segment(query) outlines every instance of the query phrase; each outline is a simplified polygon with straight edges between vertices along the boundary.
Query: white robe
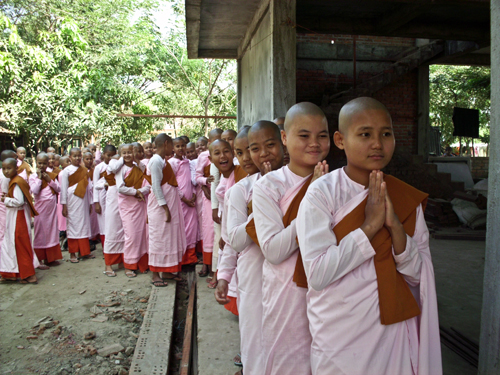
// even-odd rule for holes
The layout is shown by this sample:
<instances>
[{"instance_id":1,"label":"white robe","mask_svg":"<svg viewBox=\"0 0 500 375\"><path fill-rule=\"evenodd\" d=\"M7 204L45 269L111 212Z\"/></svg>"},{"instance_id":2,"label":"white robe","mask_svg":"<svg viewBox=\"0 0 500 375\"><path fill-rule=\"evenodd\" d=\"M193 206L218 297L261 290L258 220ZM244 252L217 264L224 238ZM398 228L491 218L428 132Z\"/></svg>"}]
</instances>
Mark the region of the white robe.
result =
<instances>
[{"instance_id":1,"label":"white robe","mask_svg":"<svg viewBox=\"0 0 500 375\"><path fill-rule=\"evenodd\" d=\"M77 171L79 167L68 165L61 173L61 189L60 202L67 205L67 215L66 219L67 227L67 239L77 239L90 238L91 233L90 222L90 215L89 211L90 205L90 183L87 187L87 190L83 198L77 197L74 193L78 185L78 183L70 187L68 177Z\"/></svg>"},{"instance_id":2,"label":"white robe","mask_svg":"<svg viewBox=\"0 0 500 375\"><path fill-rule=\"evenodd\" d=\"M112 186L109 186L106 195L105 227L105 243L103 252L109 254L118 254L123 253L125 239L122 221L119 211L118 198L118 190L116 185ZM123 163L120 164L118 160L111 160L107 168L107 173L109 174L117 172ZM101 185L98 183L97 188L99 189ZM113 161L118 162L113 166ZM104 184L102 184L102 188L104 188Z\"/></svg>"},{"instance_id":3,"label":"white robe","mask_svg":"<svg viewBox=\"0 0 500 375\"><path fill-rule=\"evenodd\" d=\"M429 237L421 206L417 210L417 218L414 237L407 236L406 250L399 255L394 255L397 269L404 277L408 284L412 287L422 310L421 316L390 325L381 325L380 319L377 278L373 261L375 252L364 232L358 228L349 234L338 244L332 228L364 200L368 191L365 187L351 180L341 167L311 184L301 204L297 219L297 230L301 253L309 285L307 297L310 326L312 336L311 359L313 374L326 374L337 373L357 375L366 374L441 374L440 339L433 271L428 241Z\"/></svg>"},{"instance_id":4,"label":"white robe","mask_svg":"<svg viewBox=\"0 0 500 375\"><path fill-rule=\"evenodd\" d=\"M262 328L263 336L263 351L266 375L294 375L298 374L307 375L311 373L310 362L310 352L311 338L306 310L306 295L307 289L298 287L292 280L298 255L298 245L296 241L296 233L295 220L285 229L283 222L283 217L294 197L307 179L294 174L286 165L279 170L271 172L262 177L254 186L253 195L253 212L258 240L264 257L262 284L263 308Z\"/></svg>"},{"instance_id":5,"label":"white robe","mask_svg":"<svg viewBox=\"0 0 500 375\"><path fill-rule=\"evenodd\" d=\"M101 161L94 169L93 182L93 203L99 203L101 210L101 214L97 214L99 226L100 235L105 235L105 231L106 201L107 190L104 188L105 178L99 175L107 170L108 165Z\"/></svg>"},{"instance_id":6,"label":"white robe","mask_svg":"<svg viewBox=\"0 0 500 375\"><path fill-rule=\"evenodd\" d=\"M228 241L231 246L239 255L237 261L238 291L238 305L241 355L245 373L249 375L260 375L264 373L263 353L261 345L262 339L262 330L255 328L262 326L262 270L264 257L260 249L246 233L246 226L253 218L253 213L248 216L248 204L252 199L253 186L261 176L259 172L243 179L232 187L227 193L223 218L228 234Z\"/></svg>"},{"instance_id":7,"label":"white robe","mask_svg":"<svg viewBox=\"0 0 500 375\"><path fill-rule=\"evenodd\" d=\"M11 273L19 273L17 258L15 243L15 235L17 215L19 210L23 210L28 230L31 244L33 243L31 227L31 214L29 205L25 202L24 195L20 187L16 185L13 193L14 197L12 198L6 197L4 203L6 207L6 228L0 251L1 255L0 260L0 272ZM35 269L40 265L36 255L33 250L33 265ZM7 184L7 192L10 179L4 179Z\"/></svg>"}]
</instances>

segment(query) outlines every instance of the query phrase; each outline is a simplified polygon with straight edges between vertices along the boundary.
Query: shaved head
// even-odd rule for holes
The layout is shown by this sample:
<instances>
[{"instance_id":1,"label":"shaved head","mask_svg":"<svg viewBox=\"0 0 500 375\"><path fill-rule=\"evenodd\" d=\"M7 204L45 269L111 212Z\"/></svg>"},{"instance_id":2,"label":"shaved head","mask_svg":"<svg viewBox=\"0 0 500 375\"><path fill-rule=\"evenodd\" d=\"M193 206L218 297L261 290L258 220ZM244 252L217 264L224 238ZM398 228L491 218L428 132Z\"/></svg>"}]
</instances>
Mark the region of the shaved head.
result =
<instances>
[{"instance_id":1,"label":"shaved head","mask_svg":"<svg viewBox=\"0 0 500 375\"><path fill-rule=\"evenodd\" d=\"M106 145L103 150L103 152L109 152L116 153L116 147L113 145Z\"/></svg>"},{"instance_id":2,"label":"shaved head","mask_svg":"<svg viewBox=\"0 0 500 375\"><path fill-rule=\"evenodd\" d=\"M234 130L232 129L228 129L224 131L221 136L224 136L224 134L229 135L233 135L231 136L235 137L237 136L237 132Z\"/></svg>"},{"instance_id":3,"label":"shaved head","mask_svg":"<svg viewBox=\"0 0 500 375\"><path fill-rule=\"evenodd\" d=\"M13 167L17 167L17 161L13 158L8 158L3 161L2 166L6 166L9 165Z\"/></svg>"},{"instance_id":4,"label":"shaved head","mask_svg":"<svg viewBox=\"0 0 500 375\"><path fill-rule=\"evenodd\" d=\"M155 142L156 147L158 147L162 145L167 141L172 141L171 137L169 136L165 133L160 133L159 135L155 137L154 144Z\"/></svg>"},{"instance_id":5,"label":"shaved head","mask_svg":"<svg viewBox=\"0 0 500 375\"><path fill-rule=\"evenodd\" d=\"M20 146L19 148L18 146L16 150L19 151L26 151L26 149L24 147Z\"/></svg>"},{"instance_id":6,"label":"shaved head","mask_svg":"<svg viewBox=\"0 0 500 375\"><path fill-rule=\"evenodd\" d=\"M275 138L281 142L281 133L279 127L273 122L265 120L261 120L263 121L259 121L252 125L248 131L249 143L252 135L260 131L269 129L270 130L271 130Z\"/></svg>"},{"instance_id":7,"label":"shaved head","mask_svg":"<svg viewBox=\"0 0 500 375\"><path fill-rule=\"evenodd\" d=\"M241 128L236 136L235 140L237 139L246 138L248 137L248 133L251 127L248 125L246 125Z\"/></svg>"},{"instance_id":8,"label":"shaved head","mask_svg":"<svg viewBox=\"0 0 500 375\"><path fill-rule=\"evenodd\" d=\"M284 129L287 133L295 123L297 123L301 116L315 116L322 117L327 126L327 120L325 115L323 111L316 105L312 103L308 102L303 102L294 105L289 109L286 115L284 123Z\"/></svg>"},{"instance_id":9,"label":"shaved head","mask_svg":"<svg viewBox=\"0 0 500 375\"><path fill-rule=\"evenodd\" d=\"M206 136L202 136L198 138L197 141L197 142L201 142L208 143L208 138L204 137Z\"/></svg>"},{"instance_id":10,"label":"shaved head","mask_svg":"<svg viewBox=\"0 0 500 375\"><path fill-rule=\"evenodd\" d=\"M36 161L41 160L48 160L49 157L47 153L41 152L43 153L39 153L36 158L38 160Z\"/></svg>"},{"instance_id":11,"label":"shaved head","mask_svg":"<svg viewBox=\"0 0 500 375\"><path fill-rule=\"evenodd\" d=\"M231 147L229 143L225 141L220 139L217 139L209 145L209 150L211 154L213 150L213 149L218 146L224 145L229 147L230 149Z\"/></svg>"},{"instance_id":12,"label":"shaved head","mask_svg":"<svg viewBox=\"0 0 500 375\"><path fill-rule=\"evenodd\" d=\"M3 161L9 158L14 158L14 160L17 156L15 151L11 150L4 150L3 152L2 150L0 157L2 161Z\"/></svg>"},{"instance_id":13,"label":"shaved head","mask_svg":"<svg viewBox=\"0 0 500 375\"><path fill-rule=\"evenodd\" d=\"M385 106L381 103L375 99L368 97L360 97L350 101L343 106L339 114L339 132L345 134L347 130L351 124L353 116L361 112L372 110L382 111L387 114L387 115L392 125L392 120L389 112Z\"/></svg>"},{"instance_id":14,"label":"shaved head","mask_svg":"<svg viewBox=\"0 0 500 375\"><path fill-rule=\"evenodd\" d=\"M72 153L78 152L81 152L80 148L76 147L74 147L70 149L69 154L71 157Z\"/></svg>"},{"instance_id":15,"label":"shaved head","mask_svg":"<svg viewBox=\"0 0 500 375\"><path fill-rule=\"evenodd\" d=\"M282 130L284 130L284 127L285 117L278 117L272 121Z\"/></svg>"},{"instance_id":16,"label":"shaved head","mask_svg":"<svg viewBox=\"0 0 500 375\"><path fill-rule=\"evenodd\" d=\"M216 141L214 140L220 139L223 132L223 130L219 128L212 129L214 130L209 131L208 136L208 140L211 142Z\"/></svg>"}]
</instances>

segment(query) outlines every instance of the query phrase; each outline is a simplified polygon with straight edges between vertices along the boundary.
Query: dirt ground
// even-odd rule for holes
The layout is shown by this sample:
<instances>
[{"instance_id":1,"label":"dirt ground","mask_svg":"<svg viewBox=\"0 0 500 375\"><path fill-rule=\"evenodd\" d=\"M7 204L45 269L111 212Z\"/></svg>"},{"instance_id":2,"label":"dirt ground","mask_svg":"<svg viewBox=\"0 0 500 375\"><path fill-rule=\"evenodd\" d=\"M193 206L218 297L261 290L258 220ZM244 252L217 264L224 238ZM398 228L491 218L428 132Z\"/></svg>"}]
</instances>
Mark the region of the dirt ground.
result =
<instances>
[{"instance_id":1,"label":"dirt ground","mask_svg":"<svg viewBox=\"0 0 500 375\"><path fill-rule=\"evenodd\" d=\"M16 283L0 284L0 374L97 374L127 374L151 290L150 278L152 274L139 274L136 278L128 279L122 270L118 271L116 277L108 277L103 274L104 266L101 247L100 244L94 252L96 258L75 264L68 263L69 253L63 252L65 261L49 270L37 270L39 285L21 285ZM113 354L106 356L106 348ZM175 282L167 287L175 288ZM118 344L113 348L108 347Z\"/></svg>"}]
</instances>

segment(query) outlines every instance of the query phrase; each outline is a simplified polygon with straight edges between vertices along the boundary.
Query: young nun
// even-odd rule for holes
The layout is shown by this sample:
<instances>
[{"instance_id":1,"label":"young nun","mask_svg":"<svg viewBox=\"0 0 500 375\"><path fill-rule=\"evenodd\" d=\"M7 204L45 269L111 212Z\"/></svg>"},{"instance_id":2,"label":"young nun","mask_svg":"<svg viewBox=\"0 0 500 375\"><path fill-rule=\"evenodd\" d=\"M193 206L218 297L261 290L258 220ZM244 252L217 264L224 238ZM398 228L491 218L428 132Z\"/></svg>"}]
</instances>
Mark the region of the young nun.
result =
<instances>
[{"instance_id":1,"label":"young nun","mask_svg":"<svg viewBox=\"0 0 500 375\"><path fill-rule=\"evenodd\" d=\"M105 178L109 161L116 153L116 148L112 145L106 145L101 154L101 163L97 164L93 173L93 196L94 210L97 216L99 227L100 238L103 249L105 244L105 228L106 206L107 189L105 187L106 180Z\"/></svg>"},{"instance_id":2,"label":"young nun","mask_svg":"<svg viewBox=\"0 0 500 375\"><path fill-rule=\"evenodd\" d=\"M83 258L95 258L91 253L89 241L90 233L90 199L88 171L85 167L81 166L82 160L82 154L79 148L71 148L69 155L70 165L65 168L61 174L61 203L63 206L63 215L66 219L68 246L71 263L79 263L76 252Z\"/></svg>"},{"instance_id":3,"label":"young nun","mask_svg":"<svg viewBox=\"0 0 500 375\"><path fill-rule=\"evenodd\" d=\"M282 132L284 129L284 127L285 117L279 117L273 120L273 121L279 128ZM284 155L283 164L285 165L289 164L290 160L290 159L286 146L284 146Z\"/></svg>"},{"instance_id":4,"label":"young nun","mask_svg":"<svg viewBox=\"0 0 500 375\"><path fill-rule=\"evenodd\" d=\"M57 208L57 223L60 234L60 240L66 238L66 234L67 226L66 217L64 217L62 213L63 211L63 206L61 203L61 194L59 194ZM67 156L61 156L60 159L60 164L61 172L70 164L69 157ZM59 185L61 188L62 173L58 173L58 179ZM64 250L67 251L67 242L65 249L63 245Z\"/></svg>"},{"instance_id":5,"label":"young nun","mask_svg":"<svg viewBox=\"0 0 500 375\"><path fill-rule=\"evenodd\" d=\"M262 374L310 374L310 347L311 339L306 311L306 289L300 287L294 282L293 277L296 264L300 262L298 245L296 241L296 223L293 213L293 208L300 203L295 198L306 189L311 179L320 177L324 170L325 165L316 166L328 155L330 144L327 120L320 108L310 102L293 105L287 113L282 138L283 144L287 147L290 157L290 163L279 170L267 173L254 186L252 204L257 238L265 258L263 266L263 305L262 332L266 333L263 338L263 347L265 370Z\"/></svg>"},{"instance_id":6,"label":"young nun","mask_svg":"<svg viewBox=\"0 0 500 375\"><path fill-rule=\"evenodd\" d=\"M193 179L193 183L196 187L196 196L197 194L196 206L198 217L198 230L199 232L197 246L197 253L203 253L202 230L202 215L203 209L204 193L201 188L203 187L197 182L196 177L196 170L198 163L200 153L207 150L207 141L205 137L200 137L195 144L196 152L196 158L190 162L194 177Z\"/></svg>"},{"instance_id":7,"label":"young nun","mask_svg":"<svg viewBox=\"0 0 500 375\"><path fill-rule=\"evenodd\" d=\"M348 374L442 374L437 304L433 269L429 247L429 236L423 213L427 195L393 177L380 172L390 161L396 146L390 113L381 103L371 98L363 97L352 100L341 109L339 116L339 129L334 136L335 145L346 152L347 166L333 171L310 186L301 205L297 219L297 231L305 272L297 272L297 277L308 283L307 307L312 337L311 360L313 374L343 373Z\"/></svg>"},{"instance_id":8,"label":"young nun","mask_svg":"<svg viewBox=\"0 0 500 375\"><path fill-rule=\"evenodd\" d=\"M0 274L3 279L10 280L20 279L20 283L24 284L31 283L29 284L37 283L37 279L35 273L35 269L39 264L38 260L32 248L31 241L31 232L30 228L31 220L31 216L36 216L37 213L33 205L28 183L17 174L17 161L12 158L8 158L3 161L2 167L4 178L9 179L8 192L2 194L1 201L5 204L6 210L6 221L5 232L0 251Z\"/></svg>"},{"instance_id":9,"label":"young nun","mask_svg":"<svg viewBox=\"0 0 500 375\"><path fill-rule=\"evenodd\" d=\"M0 201L0 248L4 237L5 231L6 207L4 203ZM9 179L5 177L2 170L0 170L0 194L8 194L8 189ZM0 153L0 158L2 161L6 159L11 158L17 160L17 155L13 150L5 150ZM0 255L1 257L1 250ZM16 160L16 166L17 162Z\"/></svg>"},{"instance_id":10,"label":"young nun","mask_svg":"<svg viewBox=\"0 0 500 375\"><path fill-rule=\"evenodd\" d=\"M95 250L95 246L94 241L97 241L100 235L100 231L98 215L95 211L94 206L94 181L93 183L94 175L94 158L92 152L87 152L83 154L83 159L84 165L88 170L89 185L90 219L90 237L92 250Z\"/></svg>"},{"instance_id":11,"label":"young nun","mask_svg":"<svg viewBox=\"0 0 500 375\"><path fill-rule=\"evenodd\" d=\"M146 233L147 204L145 198L149 193L151 186L147 185L143 186L144 178L144 165L138 160L138 156L134 154L134 145L128 144L123 146L121 151L123 164L119 170L115 172L116 185L118 189L118 199L120 215L123 224L125 239L123 257L126 270L126 276L132 278L137 276L135 272L137 270L144 272L148 270L148 245ZM135 149L142 149L142 145L137 145ZM137 166L134 162L134 158L140 162Z\"/></svg>"},{"instance_id":12,"label":"young nun","mask_svg":"<svg viewBox=\"0 0 500 375\"><path fill-rule=\"evenodd\" d=\"M166 154L171 154L173 147L172 139L164 132L155 137L156 153L150 160L147 168L152 190L148 202L149 240L149 266L152 273L152 284L157 287L167 286L167 280L172 279L180 281L181 277L174 274L181 271L183 256L186 249L186 237L184 229L184 220L179 198L178 183L170 163L165 161Z\"/></svg>"},{"instance_id":13,"label":"young nun","mask_svg":"<svg viewBox=\"0 0 500 375\"><path fill-rule=\"evenodd\" d=\"M249 135L245 136L244 130L240 131L235 141L235 151L241 165L250 176L235 184L226 194L225 213L226 217L223 221L228 233L228 243L239 255L237 259L238 287L238 303L241 356L245 374L255 375L264 374L264 364L261 344L262 340L262 331L254 327L262 327L262 269L264 257L259 247L246 232L246 227L253 218L252 207L253 187L258 180L268 172L281 168L283 163L283 149L279 128L270 121L259 121L246 131ZM227 284L224 280L223 272L218 271L219 284L216 290L222 292L220 298L224 299L228 294ZM222 257L222 264L226 255L226 248Z\"/></svg>"},{"instance_id":14,"label":"young nun","mask_svg":"<svg viewBox=\"0 0 500 375\"><path fill-rule=\"evenodd\" d=\"M150 159L151 159L154 154L153 149L153 145L151 142L147 141L142 144L144 152L144 159L143 157L142 162L146 167L148 164Z\"/></svg>"},{"instance_id":15,"label":"young nun","mask_svg":"<svg viewBox=\"0 0 500 375\"><path fill-rule=\"evenodd\" d=\"M103 249L103 253L105 262L105 269L104 274L109 277L114 277L117 275L111 266L118 265L119 268L123 268L123 255L125 239L123 224L120 215L118 200L118 190L116 184L115 176L114 172L118 171L120 167L116 167L112 172L113 161L119 166L123 165L123 159L120 158L122 146L120 146L117 155L115 147L106 149L108 150L101 156L105 158L104 154L107 153L110 157L104 178L105 179L103 188L106 190L105 229L105 240ZM98 189L102 186L99 184Z\"/></svg>"},{"instance_id":16,"label":"young nun","mask_svg":"<svg viewBox=\"0 0 500 375\"><path fill-rule=\"evenodd\" d=\"M46 172L53 172L54 168L55 157L55 153L51 152L47 152L46 154L48 157L48 162L46 170Z\"/></svg>"},{"instance_id":17,"label":"young nun","mask_svg":"<svg viewBox=\"0 0 500 375\"><path fill-rule=\"evenodd\" d=\"M39 261L43 262L47 265L59 265L58 260L63 259L59 241L59 232L57 224L57 198L60 191L60 187L56 173L47 172L48 162L48 155L44 153L39 153L36 158L37 164L37 173L32 174L29 179L29 184L34 197L35 202L34 206L39 215L34 218L34 238L33 247Z\"/></svg>"},{"instance_id":18,"label":"young nun","mask_svg":"<svg viewBox=\"0 0 500 375\"><path fill-rule=\"evenodd\" d=\"M204 151L199 154L196 172L196 182L201 187L203 194L203 206L202 217L200 221L202 224L201 228L203 245L203 267L199 274L201 277L212 276L212 256L214 241L214 226L212 205L211 198L211 189L210 185L214 182L214 177L211 173L211 165L209 157L210 155L209 151ZM209 144L218 139L219 139L223 131L217 128L209 131Z\"/></svg>"},{"instance_id":19,"label":"young nun","mask_svg":"<svg viewBox=\"0 0 500 375\"><path fill-rule=\"evenodd\" d=\"M208 139L205 137L199 137L197 141L196 142L196 152L198 156L203 152L208 150Z\"/></svg>"},{"instance_id":20,"label":"young nun","mask_svg":"<svg viewBox=\"0 0 500 375\"><path fill-rule=\"evenodd\" d=\"M21 177L27 182L31 173L31 168L27 162L25 161L26 153L26 149L23 147L17 147L16 151L17 157L16 156L17 162L17 168L18 166L17 174Z\"/></svg>"},{"instance_id":21,"label":"young nun","mask_svg":"<svg viewBox=\"0 0 500 375\"><path fill-rule=\"evenodd\" d=\"M185 158L186 150L185 141L180 137L173 140L173 149L175 156L167 160L175 174L178 185L178 189L181 200L182 214L184 221L184 226L186 242L187 247L184 253L182 264L195 264L199 261L196 255L196 244L198 240L198 220L196 208L196 193L192 181L192 177L190 164L190 160Z\"/></svg>"}]
</instances>

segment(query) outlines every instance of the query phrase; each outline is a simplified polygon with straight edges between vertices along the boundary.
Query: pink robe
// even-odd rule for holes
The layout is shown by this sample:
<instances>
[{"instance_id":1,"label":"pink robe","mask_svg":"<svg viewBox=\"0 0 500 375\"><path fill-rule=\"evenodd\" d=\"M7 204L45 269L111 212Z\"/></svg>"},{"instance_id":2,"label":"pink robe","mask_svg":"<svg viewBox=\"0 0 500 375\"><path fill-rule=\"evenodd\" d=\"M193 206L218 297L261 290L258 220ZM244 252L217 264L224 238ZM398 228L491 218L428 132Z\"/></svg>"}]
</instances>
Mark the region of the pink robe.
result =
<instances>
[{"instance_id":1,"label":"pink robe","mask_svg":"<svg viewBox=\"0 0 500 375\"><path fill-rule=\"evenodd\" d=\"M105 233L105 242L103 252L107 254L123 254L125 239L124 231L119 209L118 198L118 189L116 185L108 187L106 194L105 228L104 235ZM121 166L118 168L112 171L111 166L115 160L111 160L107 168L107 172L111 174L117 172ZM96 188L100 189L100 184L98 184Z\"/></svg>"},{"instance_id":2,"label":"pink robe","mask_svg":"<svg viewBox=\"0 0 500 375\"><path fill-rule=\"evenodd\" d=\"M25 201L24 195L21 189L16 185L13 193L14 197L12 198L7 197L4 203L6 207L6 228L0 251L1 255L0 260L0 272L7 273L19 273L15 242L16 223L18 211L23 211L31 243L32 241L32 231L28 229L31 227L31 214L29 205ZM39 266L39 261L33 249L33 267L36 268ZM5 179L7 182L7 187L11 179Z\"/></svg>"},{"instance_id":3,"label":"pink robe","mask_svg":"<svg viewBox=\"0 0 500 375\"><path fill-rule=\"evenodd\" d=\"M104 186L105 182L105 178L99 175L107 170L108 165L102 162L96 166L94 170L93 181L94 181L93 188L93 203L99 203L101 210L101 214L96 214L98 222L100 235L105 235L105 227L106 205L106 200L107 192Z\"/></svg>"},{"instance_id":4,"label":"pink robe","mask_svg":"<svg viewBox=\"0 0 500 375\"><path fill-rule=\"evenodd\" d=\"M236 272L238 255L231 247L227 233L227 218L226 220L227 212L224 216L225 208L225 197L230 195L229 191L235 185L234 173L233 171L227 179L221 174L219 184L215 192L219 203L219 217L222 218L221 223L221 237L226 243L224 249L219 251L219 264L217 268L218 274L218 278L222 278L229 282L228 291L228 296L230 297L237 298L238 288L238 278L233 276Z\"/></svg>"},{"instance_id":5,"label":"pink robe","mask_svg":"<svg viewBox=\"0 0 500 375\"><path fill-rule=\"evenodd\" d=\"M149 227L149 265L154 267L163 268L171 268L171 270L161 272L179 272L181 269L183 256L186 249L186 238L183 213L181 207L179 196L178 188L173 186L168 183L161 185L161 181L163 177L162 171L167 162L158 155L154 155L149 161L147 172L152 178L152 195L150 193L147 208ZM160 206L168 205L171 216L171 221L167 223L164 209Z\"/></svg>"},{"instance_id":6,"label":"pink robe","mask_svg":"<svg viewBox=\"0 0 500 375\"><path fill-rule=\"evenodd\" d=\"M213 251L214 233L214 224L212 216L212 207L211 200L206 199L205 194L201 192L203 199L202 224L201 229L202 233L203 247L203 252L211 256ZM204 175L204 168L210 164L209 155L209 151L205 151L199 154L196 172L196 180L199 186L206 186L210 187L210 184L207 184L207 179Z\"/></svg>"},{"instance_id":7,"label":"pink robe","mask_svg":"<svg viewBox=\"0 0 500 375\"><path fill-rule=\"evenodd\" d=\"M116 180L116 185L118 189L118 196L119 210L123 225L125 238L124 249L124 263L132 265L138 264L142 257L148 253L148 244L146 234L146 226L147 202L140 201L135 198L136 190L134 187L125 187L124 179L130 174L132 168L125 165L118 171L115 176ZM145 196L149 194L150 186L148 185L139 189Z\"/></svg>"},{"instance_id":8,"label":"pink robe","mask_svg":"<svg viewBox=\"0 0 500 375\"><path fill-rule=\"evenodd\" d=\"M286 165L279 170L271 172L262 177L254 186L253 193L253 211L257 235L265 260L263 266L262 291L263 314L262 321L263 343L262 347L264 358L265 370L262 374L271 375L278 374L282 375L311 374L310 357L311 338L306 309L306 289L298 287L292 280L299 251L296 239L296 219L285 229L283 222L283 217L296 194L307 179L294 174Z\"/></svg>"},{"instance_id":9,"label":"pink robe","mask_svg":"<svg viewBox=\"0 0 500 375\"><path fill-rule=\"evenodd\" d=\"M90 238L93 239L99 236L100 234L100 229L98 216L94 209L94 181L89 179L89 202L91 207L92 205L92 211L90 214Z\"/></svg>"},{"instance_id":10,"label":"pink robe","mask_svg":"<svg viewBox=\"0 0 500 375\"><path fill-rule=\"evenodd\" d=\"M67 204L67 210L68 214L66 218L67 232L67 239L77 239L90 238L91 231L90 226L90 217L89 213L90 197L90 187L89 185L83 198L77 197L74 193L78 185L78 184L69 187L68 177L77 171L79 167L69 165L60 173L61 177L61 204Z\"/></svg>"},{"instance_id":11,"label":"pink robe","mask_svg":"<svg viewBox=\"0 0 500 375\"><path fill-rule=\"evenodd\" d=\"M42 180L37 177L39 176L35 173L29 177L29 184L34 197L35 203L34 201L35 208L39 215L34 217L34 240L33 245L34 249L47 249L55 246L59 244L59 233L57 225L57 195L52 192L51 187L56 193L60 193L60 187L58 181L52 181L42 190Z\"/></svg>"},{"instance_id":12,"label":"pink robe","mask_svg":"<svg viewBox=\"0 0 500 375\"><path fill-rule=\"evenodd\" d=\"M228 240L231 246L239 255L237 261L238 287L238 303L241 359L245 369L245 374L252 375L260 375L264 373L263 353L261 345L262 339L262 331L254 327L262 327L262 270L264 259L262 252L246 233L246 226L253 218L253 214L248 215L248 203L252 200L253 186L260 179L261 175L257 173L242 180L228 191L224 211L227 218L227 224Z\"/></svg>"},{"instance_id":13,"label":"pink robe","mask_svg":"<svg viewBox=\"0 0 500 375\"><path fill-rule=\"evenodd\" d=\"M195 192L197 197L196 200L196 207L198 223L198 229L197 242L202 240L202 233L201 229L202 223L202 215L204 194L196 180L196 170L198 162L198 158L190 161L190 165L192 178L192 182L195 187Z\"/></svg>"},{"instance_id":14,"label":"pink robe","mask_svg":"<svg viewBox=\"0 0 500 375\"><path fill-rule=\"evenodd\" d=\"M6 207L4 203L0 201L0 250L1 248L1 244L3 240L5 232L6 218ZM0 170L0 193L7 193L8 191L8 184L9 179L6 179L4 175L2 170ZM0 259L1 257L1 249L0 251Z\"/></svg>"},{"instance_id":15,"label":"pink robe","mask_svg":"<svg viewBox=\"0 0 500 375\"><path fill-rule=\"evenodd\" d=\"M338 244L332 228L365 199L369 190L350 179L341 167L312 184L301 204L297 219L297 230L301 253L309 285L307 296L307 308L312 336L311 359L313 374L345 373L350 374L442 374L438 316L434 277L428 240L429 236L421 206L417 210L417 218L414 237L407 236L406 250L398 255L393 254L397 269L403 276L416 296L422 311L420 316L390 325L381 325L380 319L377 278L373 261L375 252L364 232L358 228L349 234Z\"/></svg>"},{"instance_id":16,"label":"pink robe","mask_svg":"<svg viewBox=\"0 0 500 375\"><path fill-rule=\"evenodd\" d=\"M29 183L27 171L25 170L22 171L22 172L18 174L21 177L27 182ZM17 167L21 166L22 162L20 159L17 159Z\"/></svg>"},{"instance_id":17,"label":"pink robe","mask_svg":"<svg viewBox=\"0 0 500 375\"><path fill-rule=\"evenodd\" d=\"M61 195L58 196L57 211L57 220L58 230L61 232L65 232L67 229L66 216L65 218L62 214L63 205L60 203L61 199ZM62 171L58 174L58 178L59 186L61 186L62 175Z\"/></svg>"},{"instance_id":18,"label":"pink robe","mask_svg":"<svg viewBox=\"0 0 500 375\"><path fill-rule=\"evenodd\" d=\"M180 196L190 200L195 191L195 188L192 183L190 164L188 159L184 159L180 160L175 157L168 160L176 176L179 192L180 190ZM179 200L182 208L182 214L184 219L186 243L188 248L194 248L198 239L198 220L196 207L191 207Z\"/></svg>"}]
</instances>

